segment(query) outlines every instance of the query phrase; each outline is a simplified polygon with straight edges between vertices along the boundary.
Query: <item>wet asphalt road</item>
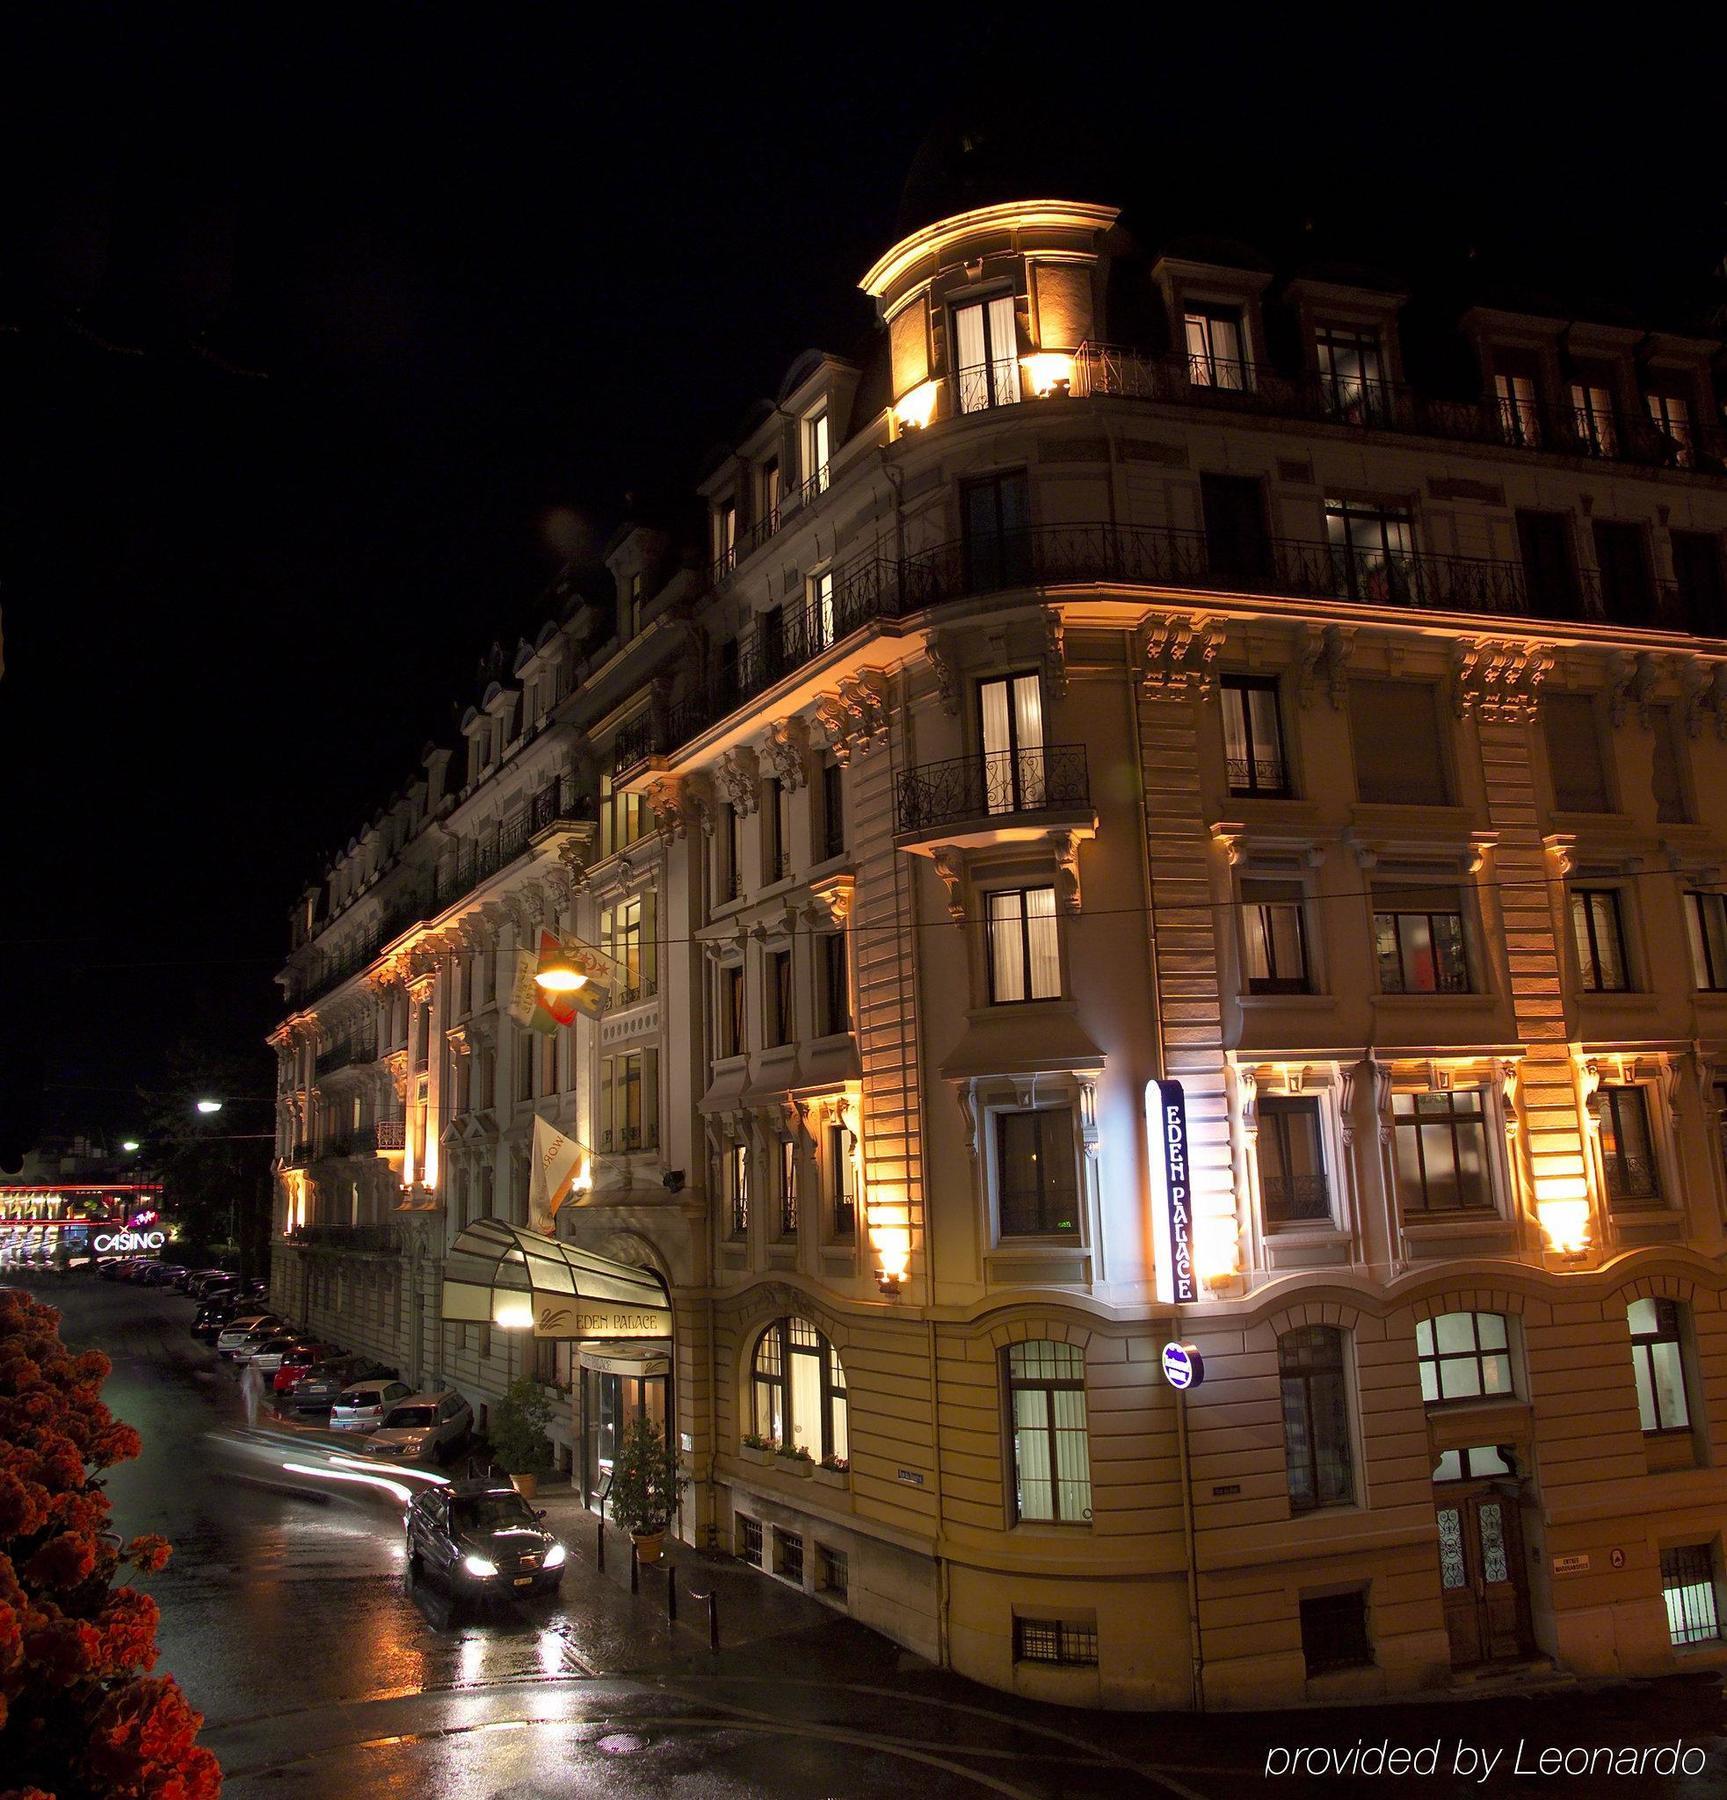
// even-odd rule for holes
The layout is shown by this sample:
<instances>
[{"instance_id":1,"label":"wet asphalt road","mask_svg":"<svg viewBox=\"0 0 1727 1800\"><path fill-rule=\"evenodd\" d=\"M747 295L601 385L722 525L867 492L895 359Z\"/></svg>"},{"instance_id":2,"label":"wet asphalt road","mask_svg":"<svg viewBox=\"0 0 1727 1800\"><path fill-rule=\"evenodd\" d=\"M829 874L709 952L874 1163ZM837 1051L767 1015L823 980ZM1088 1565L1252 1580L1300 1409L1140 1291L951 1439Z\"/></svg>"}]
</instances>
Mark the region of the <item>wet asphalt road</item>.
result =
<instances>
[{"instance_id":1,"label":"wet asphalt road","mask_svg":"<svg viewBox=\"0 0 1727 1800\"><path fill-rule=\"evenodd\" d=\"M189 1336L190 1303L160 1291L77 1279L32 1290L62 1309L67 1341L104 1348L116 1365L105 1396L143 1434L144 1456L110 1475L117 1530L163 1532L177 1547L171 1566L147 1584L162 1606L161 1660L207 1717L203 1737L223 1761L228 1796L452 1796L536 1800L543 1796L884 1796L915 1789L922 1800L996 1793L1036 1800L1157 1795L1216 1800L1246 1786L1293 1795L1478 1794L1727 1796L1727 1709L1716 1677L1466 1704L1212 1718L1093 1715L1027 1705L932 1670L857 1626L770 1590L742 1645L710 1658L696 1634L592 1571L589 1538L571 1538L571 1569L559 1599L453 1616L443 1594L406 1585L398 1501L340 1480L321 1447L246 1432L235 1378ZM1650 1745L1680 1740L1699 1751L1705 1773L1683 1777L1512 1775L1516 1747ZM1386 1740L1413 1748L1439 1743L1442 1779L1262 1777L1273 1750ZM1458 1742L1503 1753L1490 1778L1448 1777ZM296 1476L288 1460L322 1472Z\"/></svg>"}]
</instances>

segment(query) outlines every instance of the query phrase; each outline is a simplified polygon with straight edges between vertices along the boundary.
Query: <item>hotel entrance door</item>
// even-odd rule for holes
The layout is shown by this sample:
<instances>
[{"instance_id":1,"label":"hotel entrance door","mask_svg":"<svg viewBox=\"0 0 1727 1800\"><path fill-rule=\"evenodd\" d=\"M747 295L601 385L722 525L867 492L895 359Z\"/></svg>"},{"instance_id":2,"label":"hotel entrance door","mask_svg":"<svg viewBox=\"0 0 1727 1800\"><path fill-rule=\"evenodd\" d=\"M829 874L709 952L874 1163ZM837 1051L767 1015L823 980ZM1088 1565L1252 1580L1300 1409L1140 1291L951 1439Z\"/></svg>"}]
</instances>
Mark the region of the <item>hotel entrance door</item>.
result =
<instances>
[{"instance_id":1,"label":"hotel entrance door","mask_svg":"<svg viewBox=\"0 0 1727 1800\"><path fill-rule=\"evenodd\" d=\"M636 1358L595 1353L581 1351L582 1441L581 1475L584 1504L596 1510L602 1502L624 1430L633 1421L650 1418L663 1433L667 1431L669 1403L669 1358L659 1354Z\"/></svg>"}]
</instances>

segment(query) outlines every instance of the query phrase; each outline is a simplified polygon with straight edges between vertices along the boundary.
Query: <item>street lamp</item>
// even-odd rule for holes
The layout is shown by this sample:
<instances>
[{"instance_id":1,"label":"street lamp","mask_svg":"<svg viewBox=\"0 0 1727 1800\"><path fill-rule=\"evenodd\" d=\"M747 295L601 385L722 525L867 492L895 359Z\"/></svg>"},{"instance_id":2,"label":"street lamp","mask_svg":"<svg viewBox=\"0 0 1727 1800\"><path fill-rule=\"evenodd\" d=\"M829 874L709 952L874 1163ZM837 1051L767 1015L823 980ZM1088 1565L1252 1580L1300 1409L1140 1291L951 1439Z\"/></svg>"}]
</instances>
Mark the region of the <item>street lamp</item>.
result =
<instances>
[{"instance_id":1,"label":"street lamp","mask_svg":"<svg viewBox=\"0 0 1727 1800\"><path fill-rule=\"evenodd\" d=\"M567 949L561 945L541 958L534 979L539 986L553 992L572 992L586 986L589 974L578 967Z\"/></svg>"},{"instance_id":2,"label":"street lamp","mask_svg":"<svg viewBox=\"0 0 1727 1800\"><path fill-rule=\"evenodd\" d=\"M122 1140L122 1150L128 1154L135 1153L140 1149L140 1141L133 1139Z\"/></svg>"},{"instance_id":3,"label":"street lamp","mask_svg":"<svg viewBox=\"0 0 1727 1800\"><path fill-rule=\"evenodd\" d=\"M201 1098L196 1101L196 1109L200 1114L211 1115L222 1110L223 1103L220 1099Z\"/></svg>"}]
</instances>

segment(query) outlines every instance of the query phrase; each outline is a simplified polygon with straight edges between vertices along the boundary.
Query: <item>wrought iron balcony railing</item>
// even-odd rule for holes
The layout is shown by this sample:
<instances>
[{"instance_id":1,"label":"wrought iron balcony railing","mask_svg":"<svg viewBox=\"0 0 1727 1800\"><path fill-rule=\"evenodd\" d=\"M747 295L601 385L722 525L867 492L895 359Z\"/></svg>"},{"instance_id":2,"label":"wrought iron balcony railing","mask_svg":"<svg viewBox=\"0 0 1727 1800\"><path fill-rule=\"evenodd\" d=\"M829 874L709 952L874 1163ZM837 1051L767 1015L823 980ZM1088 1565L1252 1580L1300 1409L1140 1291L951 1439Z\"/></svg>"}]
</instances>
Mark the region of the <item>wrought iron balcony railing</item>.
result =
<instances>
[{"instance_id":1,"label":"wrought iron balcony railing","mask_svg":"<svg viewBox=\"0 0 1727 1800\"><path fill-rule=\"evenodd\" d=\"M1661 1199L1658 1172L1654 1163L1641 1155L1614 1152L1605 1154L1603 1160L1610 1203L1616 1206L1646 1206L1659 1204Z\"/></svg>"},{"instance_id":2,"label":"wrought iron balcony railing","mask_svg":"<svg viewBox=\"0 0 1727 1800\"><path fill-rule=\"evenodd\" d=\"M896 784L896 833L908 834L962 822L980 822L1034 812L1089 810L1091 802L1084 746L1053 746L1043 748L957 758L916 767L901 773Z\"/></svg>"},{"instance_id":3,"label":"wrought iron balcony railing","mask_svg":"<svg viewBox=\"0 0 1727 1800\"><path fill-rule=\"evenodd\" d=\"M611 991L607 1004L607 1011L620 1010L657 995L657 982L653 975L645 975L635 982L621 985Z\"/></svg>"},{"instance_id":4,"label":"wrought iron balcony railing","mask_svg":"<svg viewBox=\"0 0 1727 1800\"><path fill-rule=\"evenodd\" d=\"M1269 1175L1262 1177L1262 1194L1266 1220L1272 1224L1325 1223L1332 1218L1328 1179L1322 1172L1294 1176Z\"/></svg>"},{"instance_id":5,"label":"wrought iron balcony railing","mask_svg":"<svg viewBox=\"0 0 1727 1800\"><path fill-rule=\"evenodd\" d=\"M1691 423L1664 428L1646 415L1628 418L1572 405L1553 405L1532 398L1488 397L1468 401L1437 398L1377 378L1310 372L1291 378L1257 365L1219 364L1187 355L1162 356L1115 344L1086 341L1075 354L1072 393L1209 404L1236 410L1635 464L1646 468L1727 472L1727 432Z\"/></svg>"},{"instance_id":6,"label":"wrought iron balcony railing","mask_svg":"<svg viewBox=\"0 0 1727 1800\"><path fill-rule=\"evenodd\" d=\"M288 1241L316 1249L366 1253L397 1253L403 1248L404 1228L400 1222L378 1222L366 1224L310 1224L298 1227L287 1234Z\"/></svg>"},{"instance_id":7,"label":"wrought iron balcony railing","mask_svg":"<svg viewBox=\"0 0 1727 1800\"><path fill-rule=\"evenodd\" d=\"M333 1134L326 1139L321 1152L322 1157L330 1158L369 1154L376 1149L376 1125L367 1123Z\"/></svg>"},{"instance_id":8,"label":"wrought iron balcony railing","mask_svg":"<svg viewBox=\"0 0 1727 1800\"><path fill-rule=\"evenodd\" d=\"M315 1062L315 1074L321 1077L358 1062L372 1062L377 1058L377 1042L375 1037L352 1037L336 1042L317 1055Z\"/></svg>"},{"instance_id":9,"label":"wrought iron balcony railing","mask_svg":"<svg viewBox=\"0 0 1727 1800\"><path fill-rule=\"evenodd\" d=\"M306 1140L296 1140L284 1160L284 1166L291 1168L302 1168L310 1162L312 1155L312 1144Z\"/></svg>"},{"instance_id":10,"label":"wrought iron balcony railing","mask_svg":"<svg viewBox=\"0 0 1727 1800\"><path fill-rule=\"evenodd\" d=\"M375 1147L379 1152L392 1151L402 1151L405 1147L405 1120L381 1120L375 1125Z\"/></svg>"}]
</instances>

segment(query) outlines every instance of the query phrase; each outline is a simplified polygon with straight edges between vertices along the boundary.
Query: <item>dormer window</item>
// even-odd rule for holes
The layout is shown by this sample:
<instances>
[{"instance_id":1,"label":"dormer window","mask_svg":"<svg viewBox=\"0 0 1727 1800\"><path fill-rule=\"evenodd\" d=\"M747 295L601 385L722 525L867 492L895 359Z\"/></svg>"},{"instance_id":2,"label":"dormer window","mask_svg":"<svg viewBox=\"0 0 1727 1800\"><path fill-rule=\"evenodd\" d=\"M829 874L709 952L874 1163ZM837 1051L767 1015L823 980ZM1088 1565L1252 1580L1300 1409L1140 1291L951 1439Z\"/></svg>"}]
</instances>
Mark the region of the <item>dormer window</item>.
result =
<instances>
[{"instance_id":1,"label":"dormer window","mask_svg":"<svg viewBox=\"0 0 1727 1800\"><path fill-rule=\"evenodd\" d=\"M1571 381L1570 388L1574 432L1583 453L1610 459L1618 455L1617 421L1611 388L1599 375L1587 375Z\"/></svg>"},{"instance_id":2,"label":"dormer window","mask_svg":"<svg viewBox=\"0 0 1727 1800\"><path fill-rule=\"evenodd\" d=\"M759 490L761 530L767 535L778 531L781 499L781 479L778 459L774 458L762 465L759 474Z\"/></svg>"},{"instance_id":3,"label":"dormer window","mask_svg":"<svg viewBox=\"0 0 1727 1800\"><path fill-rule=\"evenodd\" d=\"M643 572L637 571L630 576L628 594L628 636L633 639L640 632L645 604L645 578Z\"/></svg>"},{"instance_id":4,"label":"dormer window","mask_svg":"<svg viewBox=\"0 0 1727 1800\"><path fill-rule=\"evenodd\" d=\"M1389 407L1379 333L1372 327L1320 326L1315 345L1324 406L1331 415L1355 423L1371 423L1388 417Z\"/></svg>"},{"instance_id":5,"label":"dormer window","mask_svg":"<svg viewBox=\"0 0 1727 1800\"><path fill-rule=\"evenodd\" d=\"M1648 393L1645 397L1649 417L1659 432L1666 438L1670 457L1675 466L1687 469L1694 464L1694 451L1690 407L1684 395L1671 391L1656 390Z\"/></svg>"},{"instance_id":6,"label":"dormer window","mask_svg":"<svg viewBox=\"0 0 1727 1800\"><path fill-rule=\"evenodd\" d=\"M735 500L727 499L718 504L715 514L715 553L716 571L721 574L729 573L736 566L737 522L737 508Z\"/></svg>"},{"instance_id":7,"label":"dormer window","mask_svg":"<svg viewBox=\"0 0 1727 1800\"><path fill-rule=\"evenodd\" d=\"M829 482L830 434L828 413L824 410L807 420L805 431L805 483L815 494L826 493Z\"/></svg>"},{"instance_id":8,"label":"dormer window","mask_svg":"<svg viewBox=\"0 0 1727 1800\"><path fill-rule=\"evenodd\" d=\"M1539 401L1540 393L1536 362L1532 356L1506 353L1495 358L1494 393L1499 413L1501 430L1507 443L1527 447L1539 447L1542 442Z\"/></svg>"},{"instance_id":9,"label":"dormer window","mask_svg":"<svg viewBox=\"0 0 1727 1800\"><path fill-rule=\"evenodd\" d=\"M1019 402L1020 392L1013 296L1005 293L981 302L957 306L953 310L956 349L959 409L964 414Z\"/></svg>"},{"instance_id":10,"label":"dormer window","mask_svg":"<svg viewBox=\"0 0 1727 1800\"><path fill-rule=\"evenodd\" d=\"M1237 308L1189 305L1183 316L1189 380L1193 385L1245 392L1251 385L1242 312Z\"/></svg>"}]
</instances>

